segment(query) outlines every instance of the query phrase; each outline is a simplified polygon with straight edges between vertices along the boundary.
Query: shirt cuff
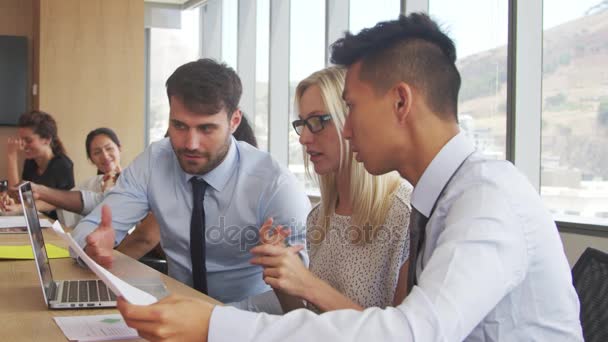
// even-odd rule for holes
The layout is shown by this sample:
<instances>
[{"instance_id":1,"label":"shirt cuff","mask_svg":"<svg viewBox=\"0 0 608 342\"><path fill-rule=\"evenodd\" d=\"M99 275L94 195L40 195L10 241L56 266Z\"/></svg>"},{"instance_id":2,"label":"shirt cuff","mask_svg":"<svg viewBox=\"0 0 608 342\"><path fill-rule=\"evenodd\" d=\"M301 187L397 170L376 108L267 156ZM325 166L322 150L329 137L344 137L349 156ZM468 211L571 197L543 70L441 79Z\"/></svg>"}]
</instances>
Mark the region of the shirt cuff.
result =
<instances>
[{"instance_id":1,"label":"shirt cuff","mask_svg":"<svg viewBox=\"0 0 608 342\"><path fill-rule=\"evenodd\" d=\"M211 314L208 337L208 342L225 341L249 341L253 335L258 314L240 310L231 307L215 306Z\"/></svg>"}]
</instances>

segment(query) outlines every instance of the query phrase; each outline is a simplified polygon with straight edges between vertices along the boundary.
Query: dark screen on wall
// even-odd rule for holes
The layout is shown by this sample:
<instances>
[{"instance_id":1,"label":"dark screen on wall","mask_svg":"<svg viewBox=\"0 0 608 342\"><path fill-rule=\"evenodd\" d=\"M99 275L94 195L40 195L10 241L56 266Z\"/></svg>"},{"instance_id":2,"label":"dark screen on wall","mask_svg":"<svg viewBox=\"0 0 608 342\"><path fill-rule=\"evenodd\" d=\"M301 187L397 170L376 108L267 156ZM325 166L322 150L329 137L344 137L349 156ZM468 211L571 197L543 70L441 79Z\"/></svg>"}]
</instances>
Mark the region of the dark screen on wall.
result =
<instances>
[{"instance_id":1,"label":"dark screen on wall","mask_svg":"<svg viewBox=\"0 0 608 342\"><path fill-rule=\"evenodd\" d=\"M28 67L27 38L18 36L6 36L0 35L0 125L16 125L19 115L26 111L27 103L28 75Z\"/></svg>"}]
</instances>

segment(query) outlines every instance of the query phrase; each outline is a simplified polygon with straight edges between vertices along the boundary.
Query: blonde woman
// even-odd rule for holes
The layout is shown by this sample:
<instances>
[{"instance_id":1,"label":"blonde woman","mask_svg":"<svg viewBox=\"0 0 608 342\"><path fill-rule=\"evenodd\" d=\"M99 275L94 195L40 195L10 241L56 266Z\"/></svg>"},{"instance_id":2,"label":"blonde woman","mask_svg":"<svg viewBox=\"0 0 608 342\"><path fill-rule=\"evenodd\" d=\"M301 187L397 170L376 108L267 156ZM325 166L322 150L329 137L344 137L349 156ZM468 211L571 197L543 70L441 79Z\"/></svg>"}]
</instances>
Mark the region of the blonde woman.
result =
<instances>
[{"instance_id":1,"label":"blonde woman","mask_svg":"<svg viewBox=\"0 0 608 342\"><path fill-rule=\"evenodd\" d=\"M314 73L299 83L296 92L296 104L300 118L292 122L304 150L307 170L313 169L321 191L321 201L310 213L307 220L307 241L311 266L306 267L296 253L304 246L283 246L282 239L289 233L280 227L272 228L272 221L268 220L261 229L262 239L265 243L252 249L254 256L252 263L264 266L264 280L275 290L284 312L304 306L319 312L348 308L360 310L367 307L383 307L397 305L405 298L408 268L409 242L408 225L410 212L409 201L411 186L394 173L381 176L374 176L365 171L363 165L357 162L347 140L341 136L347 108L342 99L345 69L337 67L330 67ZM275 231L270 238L269 231Z\"/></svg>"}]
</instances>

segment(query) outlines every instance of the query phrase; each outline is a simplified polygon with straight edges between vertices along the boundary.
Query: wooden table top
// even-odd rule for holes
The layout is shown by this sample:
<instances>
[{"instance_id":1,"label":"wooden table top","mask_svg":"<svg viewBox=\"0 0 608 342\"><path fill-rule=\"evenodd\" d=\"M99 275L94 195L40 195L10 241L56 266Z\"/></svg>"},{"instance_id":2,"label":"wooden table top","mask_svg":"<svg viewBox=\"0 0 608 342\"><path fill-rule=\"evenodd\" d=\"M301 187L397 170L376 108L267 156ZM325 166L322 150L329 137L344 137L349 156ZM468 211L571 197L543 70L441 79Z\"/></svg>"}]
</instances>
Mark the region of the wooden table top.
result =
<instances>
[{"instance_id":1,"label":"wooden table top","mask_svg":"<svg viewBox=\"0 0 608 342\"><path fill-rule=\"evenodd\" d=\"M0 260L0 331L7 341L67 341L67 339L51 317L58 316L95 315L103 314L118 313L116 309L56 310L51 310L46 306L40 286L35 264L33 260ZM213 299L127 256L115 251L115 261L110 271L117 276L128 281L130 279L161 279L171 293L201 298L213 303L220 303ZM77 265L71 258L50 259L53 276L56 280L73 279L96 279L94 273ZM27 234L0 234L0 245L30 245L30 240ZM44 229L45 242L54 244L66 248L65 242L50 229Z\"/></svg>"}]
</instances>

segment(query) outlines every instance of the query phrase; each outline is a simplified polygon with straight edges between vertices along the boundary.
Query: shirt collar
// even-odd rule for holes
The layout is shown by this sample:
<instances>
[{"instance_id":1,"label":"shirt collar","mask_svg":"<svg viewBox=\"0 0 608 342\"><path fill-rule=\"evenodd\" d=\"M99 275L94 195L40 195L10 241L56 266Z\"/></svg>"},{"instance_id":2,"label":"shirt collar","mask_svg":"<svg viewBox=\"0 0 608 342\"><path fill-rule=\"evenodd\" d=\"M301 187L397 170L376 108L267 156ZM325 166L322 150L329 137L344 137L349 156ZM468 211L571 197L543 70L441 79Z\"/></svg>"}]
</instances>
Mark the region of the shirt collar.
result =
<instances>
[{"instance_id":1,"label":"shirt collar","mask_svg":"<svg viewBox=\"0 0 608 342\"><path fill-rule=\"evenodd\" d=\"M462 163L475 149L472 143L466 138L465 133L461 131L447 142L426 168L415 187L412 193L411 204L422 214L428 218L441 192L450 178Z\"/></svg>"},{"instance_id":2,"label":"shirt collar","mask_svg":"<svg viewBox=\"0 0 608 342\"><path fill-rule=\"evenodd\" d=\"M195 175L187 173L184 173L186 182L189 182L192 177L202 178L206 183L219 192L223 189L231 176L233 170L237 167L238 161L238 144L235 139L231 137L229 149L225 158L220 164L210 171L202 175Z\"/></svg>"}]
</instances>

